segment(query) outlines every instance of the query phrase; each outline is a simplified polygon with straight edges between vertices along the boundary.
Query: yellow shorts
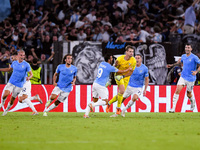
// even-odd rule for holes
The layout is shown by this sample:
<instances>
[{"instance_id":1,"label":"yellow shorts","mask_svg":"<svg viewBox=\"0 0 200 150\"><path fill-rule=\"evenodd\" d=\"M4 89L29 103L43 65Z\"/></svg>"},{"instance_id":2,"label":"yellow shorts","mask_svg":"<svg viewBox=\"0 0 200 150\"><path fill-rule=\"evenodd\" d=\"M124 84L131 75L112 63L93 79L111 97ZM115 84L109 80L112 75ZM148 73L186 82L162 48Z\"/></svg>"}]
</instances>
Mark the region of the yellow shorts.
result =
<instances>
[{"instance_id":1,"label":"yellow shorts","mask_svg":"<svg viewBox=\"0 0 200 150\"><path fill-rule=\"evenodd\" d=\"M128 78L124 78L119 81L115 79L116 82L118 86L120 85L124 85L125 89L127 88L129 82L129 78L127 79Z\"/></svg>"}]
</instances>

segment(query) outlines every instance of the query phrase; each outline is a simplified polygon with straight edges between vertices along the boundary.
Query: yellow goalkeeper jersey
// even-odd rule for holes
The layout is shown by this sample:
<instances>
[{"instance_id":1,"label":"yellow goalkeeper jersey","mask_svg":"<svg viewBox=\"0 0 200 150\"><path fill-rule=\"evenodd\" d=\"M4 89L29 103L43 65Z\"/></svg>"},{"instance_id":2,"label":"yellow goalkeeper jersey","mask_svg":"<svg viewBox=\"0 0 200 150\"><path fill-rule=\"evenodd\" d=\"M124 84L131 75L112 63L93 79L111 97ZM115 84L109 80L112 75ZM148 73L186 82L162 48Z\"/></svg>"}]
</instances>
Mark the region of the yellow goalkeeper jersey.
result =
<instances>
[{"instance_id":1,"label":"yellow goalkeeper jersey","mask_svg":"<svg viewBox=\"0 0 200 150\"><path fill-rule=\"evenodd\" d=\"M117 58L118 64L119 65L115 67L118 68L120 70L124 70L130 68L128 67L132 67L133 71L135 69L136 65L136 59L133 57L132 57L128 60L126 60L124 59L125 55L123 55ZM116 73L116 75L125 75L127 72L123 73Z\"/></svg>"}]
</instances>

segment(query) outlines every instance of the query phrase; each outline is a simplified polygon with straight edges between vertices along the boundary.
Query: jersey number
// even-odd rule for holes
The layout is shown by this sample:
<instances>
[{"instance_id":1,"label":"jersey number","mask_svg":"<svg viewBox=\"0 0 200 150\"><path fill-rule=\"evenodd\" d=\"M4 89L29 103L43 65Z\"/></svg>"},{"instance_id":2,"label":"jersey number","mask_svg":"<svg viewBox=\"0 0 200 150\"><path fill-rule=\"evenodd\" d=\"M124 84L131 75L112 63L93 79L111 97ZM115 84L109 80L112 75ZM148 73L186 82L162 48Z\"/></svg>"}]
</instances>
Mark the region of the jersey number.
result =
<instances>
[{"instance_id":1,"label":"jersey number","mask_svg":"<svg viewBox=\"0 0 200 150\"><path fill-rule=\"evenodd\" d=\"M97 77L100 78L103 72L103 70L104 69L100 68L99 67Z\"/></svg>"}]
</instances>

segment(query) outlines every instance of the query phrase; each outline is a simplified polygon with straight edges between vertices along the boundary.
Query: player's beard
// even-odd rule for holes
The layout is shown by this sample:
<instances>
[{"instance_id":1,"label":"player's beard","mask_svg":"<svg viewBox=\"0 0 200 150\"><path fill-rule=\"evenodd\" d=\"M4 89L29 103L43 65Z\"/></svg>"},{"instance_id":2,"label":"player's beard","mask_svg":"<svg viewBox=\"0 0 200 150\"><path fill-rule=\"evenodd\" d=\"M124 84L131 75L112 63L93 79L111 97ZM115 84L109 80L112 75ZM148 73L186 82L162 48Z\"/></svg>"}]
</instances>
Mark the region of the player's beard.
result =
<instances>
[{"instance_id":1,"label":"player's beard","mask_svg":"<svg viewBox=\"0 0 200 150\"><path fill-rule=\"evenodd\" d=\"M187 50L185 51L186 55L189 55L191 53L189 52L191 51Z\"/></svg>"}]
</instances>

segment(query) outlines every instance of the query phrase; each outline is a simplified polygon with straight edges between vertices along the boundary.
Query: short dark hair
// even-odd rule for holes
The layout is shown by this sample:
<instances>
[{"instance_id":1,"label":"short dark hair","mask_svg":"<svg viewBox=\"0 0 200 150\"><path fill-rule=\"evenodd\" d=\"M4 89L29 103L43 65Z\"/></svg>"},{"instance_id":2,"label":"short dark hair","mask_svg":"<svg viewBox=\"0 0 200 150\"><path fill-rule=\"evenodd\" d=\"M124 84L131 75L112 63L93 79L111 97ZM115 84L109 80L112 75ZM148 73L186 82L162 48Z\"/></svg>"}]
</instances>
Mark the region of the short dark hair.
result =
<instances>
[{"instance_id":1,"label":"short dark hair","mask_svg":"<svg viewBox=\"0 0 200 150\"><path fill-rule=\"evenodd\" d=\"M104 55L104 59L107 63L110 58L110 56L114 56L112 54L108 53Z\"/></svg>"},{"instance_id":2,"label":"short dark hair","mask_svg":"<svg viewBox=\"0 0 200 150\"><path fill-rule=\"evenodd\" d=\"M134 49L131 45L127 45L125 48L125 49L127 52L129 48L134 50Z\"/></svg>"},{"instance_id":3,"label":"short dark hair","mask_svg":"<svg viewBox=\"0 0 200 150\"><path fill-rule=\"evenodd\" d=\"M140 56L142 58L144 57L140 54L138 53L134 56Z\"/></svg>"},{"instance_id":4,"label":"short dark hair","mask_svg":"<svg viewBox=\"0 0 200 150\"><path fill-rule=\"evenodd\" d=\"M192 49L192 45L190 43L186 43L185 46L188 45L186 46L191 46Z\"/></svg>"}]
</instances>

